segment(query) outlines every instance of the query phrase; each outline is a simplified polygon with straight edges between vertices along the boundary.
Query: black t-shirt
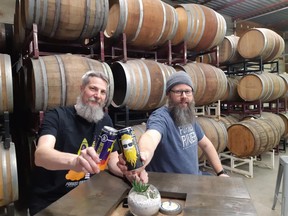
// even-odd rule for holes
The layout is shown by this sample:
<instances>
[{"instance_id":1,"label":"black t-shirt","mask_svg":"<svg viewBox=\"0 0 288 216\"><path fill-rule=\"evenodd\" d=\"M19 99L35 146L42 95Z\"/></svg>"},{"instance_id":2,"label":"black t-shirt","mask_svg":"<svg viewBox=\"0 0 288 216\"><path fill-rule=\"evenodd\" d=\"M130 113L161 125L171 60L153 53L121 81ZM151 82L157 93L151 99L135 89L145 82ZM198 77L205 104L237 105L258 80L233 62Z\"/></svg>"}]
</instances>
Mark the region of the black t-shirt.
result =
<instances>
[{"instance_id":1,"label":"black t-shirt","mask_svg":"<svg viewBox=\"0 0 288 216\"><path fill-rule=\"evenodd\" d=\"M61 107L45 112L44 120L39 131L39 136L50 134L56 137L55 149L64 152L76 154L82 149L92 145L94 140L98 137L101 131L104 126L113 126L112 120L106 112L104 118L96 124L89 122L78 115L73 105L70 107ZM90 175L82 172L77 172L70 170L65 170L53 171L47 170L41 167L35 167L32 177L30 204L29 205L30 214L33 215L61 197L84 181L89 179ZM118 150L118 146L116 142L113 152L114 151Z\"/></svg>"}]
</instances>

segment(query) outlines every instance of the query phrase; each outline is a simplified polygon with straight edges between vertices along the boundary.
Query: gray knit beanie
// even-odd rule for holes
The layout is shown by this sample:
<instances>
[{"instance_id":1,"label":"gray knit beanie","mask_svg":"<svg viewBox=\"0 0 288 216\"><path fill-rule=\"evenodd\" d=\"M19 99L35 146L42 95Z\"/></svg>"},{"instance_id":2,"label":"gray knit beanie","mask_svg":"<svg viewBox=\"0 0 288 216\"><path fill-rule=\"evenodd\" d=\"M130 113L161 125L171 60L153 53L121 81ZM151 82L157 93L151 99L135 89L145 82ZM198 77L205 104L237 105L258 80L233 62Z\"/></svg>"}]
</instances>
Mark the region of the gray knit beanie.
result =
<instances>
[{"instance_id":1,"label":"gray knit beanie","mask_svg":"<svg viewBox=\"0 0 288 216\"><path fill-rule=\"evenodd\" d=\"M176 85L180 84L184 84L189 85L192 89L193 91L193 84L191 78L186 72L182 71L177 71L179 72L174 73L167 79L166 86L166 94Z\"/></svg>"}]
</instances>

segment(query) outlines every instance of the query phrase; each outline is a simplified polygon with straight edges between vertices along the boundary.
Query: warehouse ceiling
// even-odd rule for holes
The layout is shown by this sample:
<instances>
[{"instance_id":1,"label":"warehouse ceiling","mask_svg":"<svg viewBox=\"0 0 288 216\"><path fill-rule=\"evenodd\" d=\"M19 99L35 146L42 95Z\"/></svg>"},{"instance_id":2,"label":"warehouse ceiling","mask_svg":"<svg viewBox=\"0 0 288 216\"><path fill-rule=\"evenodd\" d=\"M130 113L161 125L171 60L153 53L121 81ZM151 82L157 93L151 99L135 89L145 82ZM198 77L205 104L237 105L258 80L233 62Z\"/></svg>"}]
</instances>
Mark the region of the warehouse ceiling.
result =
<instances>
[{"instance_id":1,"label":"warehouse ceiling","mask_svg":"<svg viewBox=\"0 0 288 216\"><path fill-rule=\"evenodd\" d=\"M240 23L246 21L258 23L264 27L274 29L278 31L284 32L288 32L288 0L161 0L171 5L183 4L192 3L200 4L208 7L223 15L226 15L231 17L233 21L236 21L236 23Z\"/></svg>"}]
</instances>

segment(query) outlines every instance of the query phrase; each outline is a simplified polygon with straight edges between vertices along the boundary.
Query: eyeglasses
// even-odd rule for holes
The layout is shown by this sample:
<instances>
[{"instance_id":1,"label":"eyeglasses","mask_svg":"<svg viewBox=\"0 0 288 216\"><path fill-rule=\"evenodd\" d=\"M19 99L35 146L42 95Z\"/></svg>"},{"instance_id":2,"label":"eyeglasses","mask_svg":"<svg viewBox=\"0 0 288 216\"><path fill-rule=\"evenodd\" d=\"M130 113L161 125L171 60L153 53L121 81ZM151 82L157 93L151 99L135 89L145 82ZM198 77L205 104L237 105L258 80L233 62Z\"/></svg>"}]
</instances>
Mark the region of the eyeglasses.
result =
<instances>
[{"instance_id":1,"label":"eyeglasses","mask_svg":"<svg viewBox=\"0 0 288 216\"><path fill-rule=\"evenodd\" d=\"M184 92L185 94L186 95L192 95L192 92L194 91L190 90L169 90L172 92L176 95L178 96L182 96Z\"/></svg>"},{"instance_id":2,"label":"eyeglasses","mask_svg":"<svg viewBox=\"0 0 288 216\"><path fill-rule=\"evenodd\" d=\"M133 143L127 143L129 144L124 144L122 145L124 149L125 148L132 147L133 145Z\"/></svg>"}]
</instances>

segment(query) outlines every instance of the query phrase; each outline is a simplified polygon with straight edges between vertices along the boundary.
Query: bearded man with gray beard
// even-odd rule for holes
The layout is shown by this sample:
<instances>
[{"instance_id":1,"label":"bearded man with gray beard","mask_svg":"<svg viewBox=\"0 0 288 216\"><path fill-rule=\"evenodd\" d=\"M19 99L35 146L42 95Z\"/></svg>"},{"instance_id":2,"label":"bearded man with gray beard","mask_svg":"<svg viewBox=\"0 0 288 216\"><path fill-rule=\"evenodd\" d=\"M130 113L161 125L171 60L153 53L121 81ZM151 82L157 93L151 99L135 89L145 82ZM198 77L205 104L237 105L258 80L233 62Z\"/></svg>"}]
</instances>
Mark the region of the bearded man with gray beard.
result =
<instances>
[{"instance_id":1,"label":"bearded man with gray beard","mask_svg":"<svg viewBox=\"0 0 288 216\"><path fill-rule=\"evenodd\" d=\"M108 126L113 127L112 121L108 114L102 111L107 101L107 95L109 95L109 79L101 72L89 71L82 76L82 83L80 87L80 95L77 99L76 106L60 107L50 110L45 113L44 120L40 128L35 155L35 168L31 180L31 194L29 202L29 207L30 215L34 215L76 187L82 182L88 179L92 175L100 172L99 165L100 161L99 156L94 149L95 141L104 126ZM119 169L116 164L118 160L117 146L110 155L110 159L108 163L109 170L115 175L123 177L122 173Z\"/></svg>"},{"instance_id":2,"label":"bearded man with gray beard","mask_svg":"<svg viewBox=\"0 0 288 216\"><path fill-rule=\"evenodd\" d=\"M198 155L198 146L200 147L207 157L217 176L225 177L229 177L223 169L222 165L214 146L211 142L205 135L201 127L198 123L194 113L195 107L194 108L193 85L190 77L184 70L171 74L166 83L167 105L164 106L152 112L147 122L146 126L147 128L145 133L141 135L138 143L145 169L152 172L164 172L190 174L201 175L201 171L199 170ZM135 175L135 173L128 172L121 155L119 158L118 166L125 175Z\"/></svg>"}]
</instances>

